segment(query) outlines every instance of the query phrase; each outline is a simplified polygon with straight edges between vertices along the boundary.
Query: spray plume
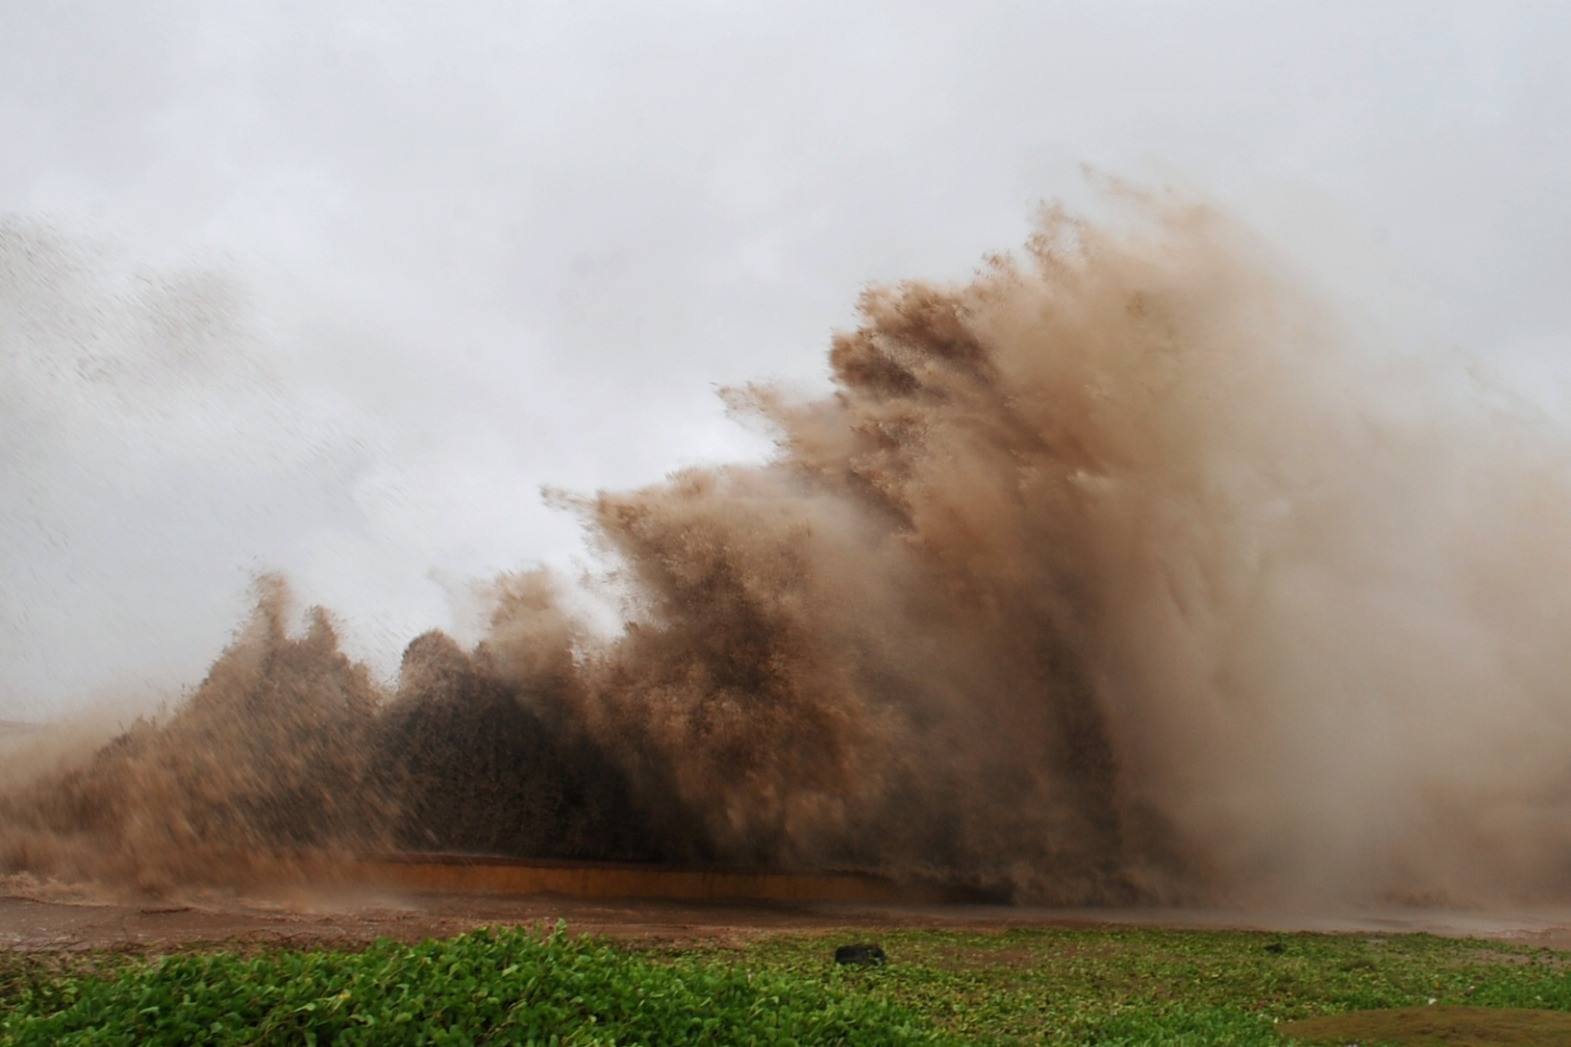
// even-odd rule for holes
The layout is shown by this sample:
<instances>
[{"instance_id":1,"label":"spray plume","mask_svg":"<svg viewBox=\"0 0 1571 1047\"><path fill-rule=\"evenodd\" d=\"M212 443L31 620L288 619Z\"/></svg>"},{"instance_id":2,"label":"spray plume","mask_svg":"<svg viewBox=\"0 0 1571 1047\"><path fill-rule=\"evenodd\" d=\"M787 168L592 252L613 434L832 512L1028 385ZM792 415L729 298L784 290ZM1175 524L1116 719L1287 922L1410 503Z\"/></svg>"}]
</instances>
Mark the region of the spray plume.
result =
<instances>
[{"instance_id":1,"label":"spray plume","mask_svg":"<svg viewBox=\"0 0 1571 1047\"><path fill-rule=\"evenodd\" d=\"M767 464L686 470L644 489L559 499L580 514L614 569L628 620L618 636L600 638L565 610L560 581L541 571L498 579L489 637L468 652L439 632L414 639L390 694L341 653L324 612L292 637L283 583L264 578L255 617L184 704L134 728L82 764L13 786L0 799L0 869L160 885L242 873L256 856L297 850L406 848L651 861L710 861L935 877L1051 902L1540 897L1564 893L1571 866L1571 721L1565 700L1571 653L1571 471L1560 439L1532 417L1456 391L1446 377L1360 346L1237 226L1212 209L1118 191L1135 221L1097 225L1051 210L1018 256L993 258L969 283L877 286L862 295L859 326L832 340L833 395L802 401L766 385L727 394L773 430L779 451Z\"/></svg>"}]
</instances>

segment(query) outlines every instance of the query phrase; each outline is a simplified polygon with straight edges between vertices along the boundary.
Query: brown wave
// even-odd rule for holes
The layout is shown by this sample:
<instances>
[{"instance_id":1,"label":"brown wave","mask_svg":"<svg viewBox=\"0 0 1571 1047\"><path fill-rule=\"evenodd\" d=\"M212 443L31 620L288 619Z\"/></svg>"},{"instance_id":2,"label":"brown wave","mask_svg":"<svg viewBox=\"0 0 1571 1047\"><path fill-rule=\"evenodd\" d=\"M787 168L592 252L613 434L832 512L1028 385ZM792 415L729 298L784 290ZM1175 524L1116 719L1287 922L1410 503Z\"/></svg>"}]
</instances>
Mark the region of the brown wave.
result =
<instances>
[{"instance_id":1,"label":"brown wave","mask_svg":"<svg viewBox=\"0 0 1571 1047\"><path fill-rule=\"evenodd\" d=\"M779 450L768 463L688 470L640 490L563 498L603 548L628 611L623 632L600 639L563 609L559 581L540 571L498 579L490 636L469 652L438 632L410 643L396 688L385 693L340 651L325 612L291 637L283 583L265 579L255 618L190 697L164 718L139 724L84 764L0 795L0 869L156 884L239 877L234 854L398 848L578 859L722 863L936 878L1050 902L1420 898L1455 900L1564 894L1571 871L1570 651L1571 481L1563 440L1536 418L1457 391L1452 378L1355 340L1248 235L1213 209L1122 194L1132 219L1099 225L1050 210L1026 248L954 286L915 282L866 290L857 327L832 339L832 396L802 401L767 385L729 392L732 404L771 425Z\"/></svg>"}]
</instances>

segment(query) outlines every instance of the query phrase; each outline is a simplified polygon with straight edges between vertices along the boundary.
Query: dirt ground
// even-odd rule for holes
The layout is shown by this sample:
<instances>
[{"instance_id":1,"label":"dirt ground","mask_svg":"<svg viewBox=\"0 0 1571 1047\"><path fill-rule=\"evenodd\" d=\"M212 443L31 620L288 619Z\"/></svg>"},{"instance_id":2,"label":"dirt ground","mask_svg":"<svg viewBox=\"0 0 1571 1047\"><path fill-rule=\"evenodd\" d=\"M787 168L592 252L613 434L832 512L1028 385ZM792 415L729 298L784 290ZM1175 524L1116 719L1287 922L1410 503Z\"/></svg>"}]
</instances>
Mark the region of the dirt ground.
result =
<instances>
[{"instance_id":1,"label":"dirt ground","mask_svg":"<svg viewBox=\"0 0 1571 1047\"><path fill-rule=\"evenodd\" d=\"M907 927L943 927L981 931L1027 926L1140 926L1382 933L1422 931L1450 936L1501 939L1550 948L1571 949L1571 909L1511 913L1459 912L1413 909L1318 914L1208 910L1121 909L1070 910L981 905L913 906L845 904L705 903L512 896L449 892L386 892L344 888L331 891L284 890L243 896L211 894L156 900L110 897L84 890L14 881L0 881L0 950L62 952L105 949L145 952L220 941L229 945L344 946L385 938L409 941L454 934L491 924L552 924L562 919L574 933L596 933L632 941L738 941L776 933Z\"/></svg>"}]
</instances>

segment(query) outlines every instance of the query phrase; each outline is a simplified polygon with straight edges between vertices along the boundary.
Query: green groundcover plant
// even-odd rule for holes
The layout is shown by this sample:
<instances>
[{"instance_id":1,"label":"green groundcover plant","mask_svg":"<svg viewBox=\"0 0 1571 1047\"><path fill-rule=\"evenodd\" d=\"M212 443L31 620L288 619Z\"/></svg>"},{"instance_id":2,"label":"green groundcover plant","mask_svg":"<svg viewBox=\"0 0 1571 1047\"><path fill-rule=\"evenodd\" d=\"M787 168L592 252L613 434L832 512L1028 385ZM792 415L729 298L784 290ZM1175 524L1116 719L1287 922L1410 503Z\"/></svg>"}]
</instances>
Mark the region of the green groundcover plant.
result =
<instances>
[{"instance_id":1,"label":"green groundcover plant","mask_svg":"<svg viewBox=\"0 0 1571 1047\"><path fill-rule=\"evenodd\" d=\"M752 1045L841 1043L906 1044L934 1042L936 1033L891 1001L831 984L711 962L639 956L587 938L571 939L560 929L546 935L515 929L484 931L410 947L382 941L359 953L274 951L247 958L230 953L184 954L126 967L111 977L53 977L18 988L0 1025L0 1043L20 1045L331 1044L721 1044Z\"/></svg>"},{"instance_id":2,"label":"green groundcover plant","mask_svg":"<svg viewBox=\"0 0 1571 1047\"><path fill-rule=\"evenodd\" d=\"M887 933L881 938L891 964L850 976L873 993L908 1006L960 1043L1267 1045L1289 1047L1277 1028L1293 1019L1386 1008L1452 1006L1571 1011L1571 955L1511 943L1408 935L1277 934L1105 928L1068 929L1033 928L986 934L923 930ZM824 979L824 940L791 936L757 942L746 951L747 962L810 979ZM1528 1038L1519 1042L1545 1047L1547 1040Z\"/></svg>"},{"instance_id":3,"label":"green groundcover plant","mask_svg":"<svg viewBox=\"0 0 1571 1047\"><path fill-rule=\"evenodd\" d=\"M1116 929L1029 929L987 933L885 929L877 935L891 959L887 967L840 967L831 962L835 944L874 938L866 929L767 938L740 946L713 944L633 948L568 935L561 926L553 931L498 929L409 946L382 941L362 951L188 952L151 960L107 955L50 958L0 954L0 1044L855 1044L974 1043L1288 1045L1279 1032L1292 1020L1393 1008L1409 1009L1367 1029L1419 1028L1402 1015L1417 1013L1431 1030L1443 1019L1490 1007L1499 1027L1523 1025L1522 1043L1564 1042L1533 1031L1531 1011L1561 1023L1571 1008L1571 956L1507 943L1441 939L1425 935L1285 935ZM1400 1043L1454 1042L1440 1039L1390 1039Z\"/></svg>"}]
</instances>

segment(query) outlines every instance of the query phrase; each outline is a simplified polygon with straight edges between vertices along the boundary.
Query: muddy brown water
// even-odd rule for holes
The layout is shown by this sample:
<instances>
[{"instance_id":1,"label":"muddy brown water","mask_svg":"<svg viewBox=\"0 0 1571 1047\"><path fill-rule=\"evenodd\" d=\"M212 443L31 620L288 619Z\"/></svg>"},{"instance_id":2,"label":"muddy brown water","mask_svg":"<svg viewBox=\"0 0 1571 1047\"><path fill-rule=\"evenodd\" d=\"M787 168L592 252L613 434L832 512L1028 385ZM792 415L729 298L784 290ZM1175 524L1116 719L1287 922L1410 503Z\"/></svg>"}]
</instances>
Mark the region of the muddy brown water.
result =
<instances>
[{"instance_id":1,"label":"muddy brown water","mask_svg":"<svg viewBox=\"0 0 1571 1047\"><path fill-rule=\"evenodd\" d=\"M765 873L754 870L638 867L610 863L520 862L457 856L380 855L351 860L318 882L286 882L243 890L192 890L155 899L22 877L0 879L0 948L20 951L149 950L216 942L237 946L351 946L382 938L410 941L453 935L487 925L566 923L570 932L600 934L627 941L742 941L773 934L926 927L986 932L1025 927L1130 927L1357 933L1424 933L1512 941L1546 948L1571 949L1571 905L1509 911L1400 908L1328 911L1173 908L1052 908L995 904L929 886L905 887L872 877Z\"/></svg>"},{"instance_id":2,"label":"muddy brown water","mask_svg":"<svg viewBox=\"0 0 1571 1047\"><path fill-rule=\"evenodd\" d=\"M362 856L339 864L332 872L342 881L386 888L423 891L522 895L556 895L589 899L657 899L700 902L935 904L997 901L985 893L943 883L897 882L864 873L844 872L796 873L770 869L505 858L455 854L395 853Z\"/></svg>"}]
</instances>

